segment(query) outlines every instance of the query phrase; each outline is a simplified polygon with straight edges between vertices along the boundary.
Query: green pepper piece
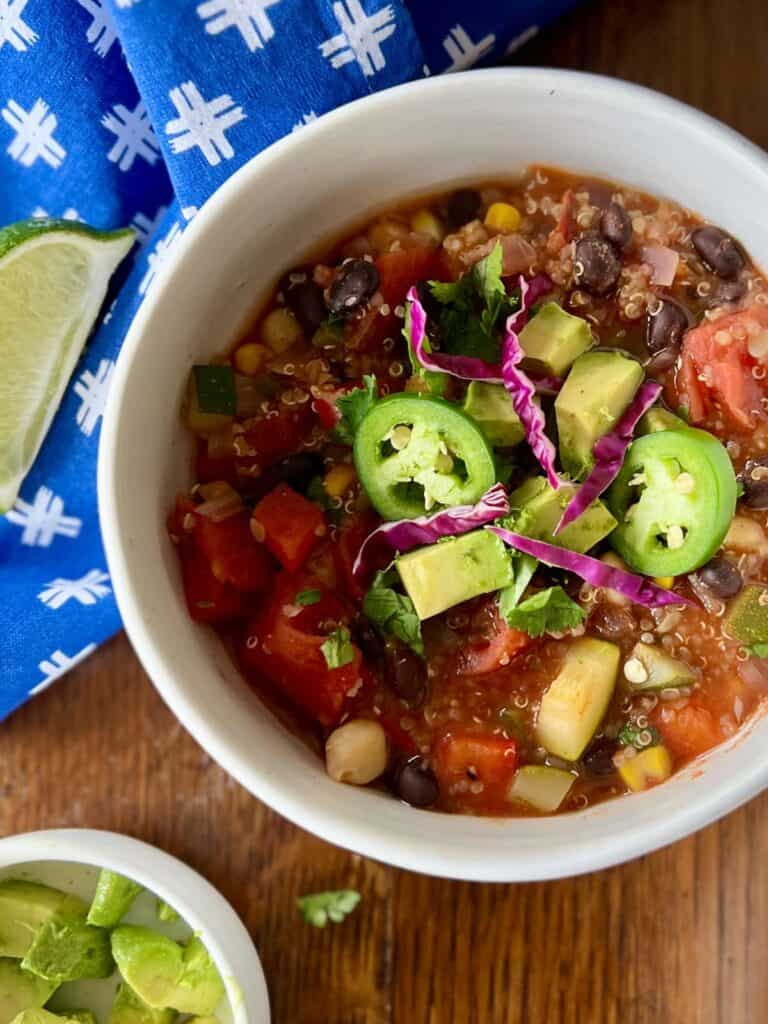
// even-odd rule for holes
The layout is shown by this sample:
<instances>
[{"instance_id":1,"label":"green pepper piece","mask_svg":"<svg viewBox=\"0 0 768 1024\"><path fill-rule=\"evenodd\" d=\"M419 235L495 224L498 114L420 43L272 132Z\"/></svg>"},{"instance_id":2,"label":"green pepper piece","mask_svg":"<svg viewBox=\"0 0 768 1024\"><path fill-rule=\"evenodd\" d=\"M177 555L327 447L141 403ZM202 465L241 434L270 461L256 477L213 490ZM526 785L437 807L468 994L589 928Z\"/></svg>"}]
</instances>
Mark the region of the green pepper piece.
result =
<instances>
[{"instance_id":1,"label":"green pepper piece","mask_svg":"<svg viewBox=\"0 0 768 1024\"><path fill-rule=\"evenodd\" d=\"M192 368L198 408L203 414L216 414L234 416L236 409L236 400L235 377L232 367L225 365L197 365Z\"/></svg>"},{"instance_id":2,"label":"green pepper piece","mask_svg":"<svg viewBox=\"0 0 768 1024\"><path fill-rule=\"evenodd\" d=\"M707 562L721 546L735 513L737 491L735 474L726 450L714 436L702 430L687 428L659 431L639 438L631 445L621 471L608 494L608 505L619 523L608 540L628 565L637 571L654 577L677 576L690 572Z\"/></svg>"},{"instance_id":3,"label":"green pepper piece","mask_svg":"<svg viewBox=\"0 0 768 1024\"><path fill-rule=\"evenodd\" d=\"M450 506L475 503L496 480L496 471L492 449L475 423L459 409L442 399L412 394L395 394L377 402L359 425L354 444L354 460L362 486L379 514L389 520L417 517Z\"/></svg>"}]
</instances>

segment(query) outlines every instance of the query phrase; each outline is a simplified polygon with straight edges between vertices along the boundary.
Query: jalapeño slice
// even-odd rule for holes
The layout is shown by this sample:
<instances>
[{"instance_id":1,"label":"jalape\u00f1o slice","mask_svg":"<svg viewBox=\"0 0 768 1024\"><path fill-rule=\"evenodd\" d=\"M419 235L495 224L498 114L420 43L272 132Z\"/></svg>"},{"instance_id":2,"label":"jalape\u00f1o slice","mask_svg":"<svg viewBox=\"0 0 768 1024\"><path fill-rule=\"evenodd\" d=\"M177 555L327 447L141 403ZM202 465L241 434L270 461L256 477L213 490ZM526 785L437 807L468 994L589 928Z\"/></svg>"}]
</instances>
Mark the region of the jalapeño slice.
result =
<instances>
[{"instance_id":1,"label":"jalape\u00f1o slice","mask_svg":"<svg viewBox=\"0 0 768 1024\"><path fill-rule=\"evenodd\" d=\"M379 514L387 520L414 518L451 506L475 503L496 480L496 470L492 450L474 422L456 407L441 399L413 394L396 394L378 401L360 424L354 441L354 460L362 486Z\"/></svg>"},{"instance_id":2,"label":"jalape\u00f1o slice","mask_svg":"<svg viewBox=\"0 0 768 1024\"><path fill-rule=\"evenodd\" d=\"M661 577L685 574L707 562L721 546L734 515L737 495L736 479L727 451L713 435L699 429L686 428L657 432L638 438L630 447L622 469L608 494L609 507L619 523L608 540L631 568L647 575Z\"/></svg>"}]
</instances>

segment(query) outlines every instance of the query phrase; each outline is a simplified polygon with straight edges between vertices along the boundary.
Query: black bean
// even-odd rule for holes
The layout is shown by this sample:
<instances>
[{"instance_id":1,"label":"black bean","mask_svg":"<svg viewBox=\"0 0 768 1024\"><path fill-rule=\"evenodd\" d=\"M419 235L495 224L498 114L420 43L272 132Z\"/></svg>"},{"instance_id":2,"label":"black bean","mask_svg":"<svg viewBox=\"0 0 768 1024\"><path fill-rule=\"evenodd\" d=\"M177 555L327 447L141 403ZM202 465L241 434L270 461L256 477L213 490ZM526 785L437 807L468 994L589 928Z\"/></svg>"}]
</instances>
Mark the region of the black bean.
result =
<instances>
[{"instance_id":1,"label":"black bean","mask_svg":"<svg viewBox=\"0 0 768 1024\"><path fill-rule=\"evenodd\" d=\"M325 465L322 457L315 453L297 453L284 459L273 468L275 483L281 482L286 483L296 491L305 492L313 479L324 472Z\"/></svg>"},{"instance_id":2,"label":"black bean","mask_svg":"<svg viewBox=\"0 0 768 1024\"><path fill-rule=\"evenodd\" d=\"M768 508L768 456L747 460L741 480L744 490L742 501L747 507L760 510Z\"/></svg>"},{"instance_id":3,"label":"black bean","mask_svg":"<svg viewBox=\"0 0 768 1024\"><path fill-rule=\"evenodd\" d=\"M676 362L680 352L680 346L671 346L668 348L662 349L651 358L646 366L646 371L652 375L664 372L670 369Z\"/></svg>"},{"instance_id":4,"label":"black bean","mask_svg":"<svg viewBox=\"0 0 768 1024\"><path fill-rule=\"evenodd\" d=\"M709 308L736 303L743 297L747 289L746 281L742 278L738 278L730 280L721 281L708 298L706 304Z\"/></svg>"},{"instance_id":5,"label":"black bean","mask_svg":"<svg viewBox=\"0 0 768 1024\"><path fill-rule=\"evenodd\" d=\"M307 333L313 333L327 317L328 313L322 289L313 279L307 278L306 280L292 284L283 289L286 304Z\"/></svg>"},{"instance_id":6,"label":"black bean","mask_svg":"<svg viewBox=\"0 0 768 1024\"><path fill-rule=\"evenodd\" d=\"M618 742L604 737L593 742L583 756L582 762L586 771L590 774L598 776L605 776L614 774L616 770L613 760L613 756L618 749Z\"/></svg>"},{"instance_id":7,"label":"black bean","mask_svg":"<svg viewBox=\"0 0 768 1024\"><path fill-rule=\"evenodd\" d=\"M387 681L398 696L412 706L418 706L425 699L426 691L427 675L425 661L404 644L393 639L388 642L388 662L389 670Z\"/></svg>"},{"instance_id":8,"label":"black bean","mask_svg":"<svg viewBox=\"0 0 768 1024\"><path fill-rule=\"evenodd\" d=\"M734 239L719 228L712 225L708 225L697 229L691 235L692 242L697 252L705 264L718 276L726 279L735 278L744 267L744 258Z\"/></svg>"},{"instance_id":9,"label":"black bean","mask_svg":"<svg viewBox=\"0 0 768 1024\"><path fill-rule=\"evenodd\" d=\"M422 758L417 756L405 762L397 773L394 782L395 790L400 799L414 807L429 807L435 803L439 794L439 786L436 776L426 764Z\"/></svg>"},{"instance_id":10,"label":"black bean","mask_svg":"<svg viewBox=\"0 0 768 1024\"><path fill-rule=\"evenodd\" d=\"M688 314L682 306L671 300L664 300L659 311L653 315L649 315L646 320L646 343L649 353L653 355L669 347L679 348L684 334L690 323Z\"/></svg>"},{"instance_id":11,"label":"black bean","mask_svg":"<svg viewBox=\"0 0 768 1024\"><path fill-rule=\"evenodd\" d=\"M470 189L460 189L450 195L443 204L441 212L449 230L454 231L479 217L482 205L481 195L477 191Z\"/></svg>"},{"instance_id":12,"label":"black bean","mask_svg":"<svg viewBox=\"0 0 768 1024\"><path fill-rule=\"evenodd\" d=\"M716 556L698 571L699 578L703 584L717 596L723 598L729 598L735 596L742 589L743 583L742 577L739 571L733 563L723 556Z\"/></svg>"},{"instance_id":13,"label":"black bean","mask_svg":"<svg viewBox=\"0 0 768 1024\"><path fill-rule=\"evenodd\" d=\"M613 244L594 231L580 237L575 244L575 281L577 286L595 295L605 295L614 288L618 280L621 269L621 258Z\"/></svg>"},{"instance_id":14,"label":"black bean","mask_svg":"<svg viewBox=\"0 0 768 1024\"><path fill-rule=\"evenodd\" d=\"M625 248L632 236L632 223L624 207L615 202L611 202L601 215L600 224L600 232L606 239L619 249Z\"/></svg>"},{"instance_id":15,"label":"black bean","mask_svg":"<svg viewBox=\"0 0 768 1024\"><path fill-rule=\"evenodd\" d=\"M363 259L350 259L343 264L329 289L328 306L331 312L338 314L352 313L361 309L378 289L380 281L378 270L373 262Z\"/></svg>"},{"instance_id":16,"label":"black bean","mask_svg":"<svg viewBox=\"0 0 768 1024\"><path fill-rule=\"evenodd\" d=\"M384 668L387 653L387 648L385 642L378 631L366 619L360 618L354 626L354 638L362 653L372 668Z\"/></svg>"}]
</instances>

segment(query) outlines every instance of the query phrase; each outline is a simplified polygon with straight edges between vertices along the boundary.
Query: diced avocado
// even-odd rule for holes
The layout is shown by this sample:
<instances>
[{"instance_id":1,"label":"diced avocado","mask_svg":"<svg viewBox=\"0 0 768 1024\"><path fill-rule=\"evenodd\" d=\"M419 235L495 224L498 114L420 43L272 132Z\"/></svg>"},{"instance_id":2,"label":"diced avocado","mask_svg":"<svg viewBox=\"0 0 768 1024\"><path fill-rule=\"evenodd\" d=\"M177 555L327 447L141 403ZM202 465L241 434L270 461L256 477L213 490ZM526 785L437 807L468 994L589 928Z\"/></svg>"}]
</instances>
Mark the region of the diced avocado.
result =
<instances>
[{"instance_id":1,"label":"diced avocado","mask_svg":"<svg viewBox=\"0 0 768 1024\"><path fill-rule=\"evenodd\" d=\"M9 1024L24 1010L42 1007L52 995L58 986L54 983L47 981L23 969L16 959L0 958L0 1024Z\"/></svg>"},{"instance_id":2,"label":"diced avocado","mask_svg":"<svg viewBox=\"0 0 768 1024\"><path fill-rule=\"evenodd\" d=\"M427 546L401 556L395 563L402 581L420 619L426 619L473 597L506 587L513 582L514 576L510 557L502 541L493 533L480 529Z\"/></svg>"},{"instance_id":3,"label":"diced avocado","mask_svg":"<svg viewBox=\"0 0 768 1024\"><path fill-rule=\"evenodd\" d=\"M114 963L111 955L109 934L106 930L89 925L79 916L58 914L46 922L39 931L22 962L24 968L47 980L59 983L82 978L106 978L114 971Z\"/></svg>"},{"instance_id":4,"label":"diced avocado","mask_svg":"<svg viewBox=\"0 0 768 1024\"><path fill-rule=\"evenodd\" d=\"M93 1011L87 1009L67 1010L63 1012L63 1016L69 1021L75 1022L75 1024L97 1024L97 1019Z\"/></svg>"},{"instance_id":5,"label":"diced avocado","mask_svg":"<svg viewBox=\"0 0 768 1024\"><path fill-rule=\"evenodd\" d=\"M569 314L554 302L546 302L529 321L520 333L520 343L525 353L523 368L530 372L546 375L563 376L576 359L588 350L594 342L588 322L583 318Z\"/></svg>"},{"instance_id":6,"label":"diced avocado","mask_svg":"<svg viewBox=\"0 0 768 1024\"><path fill-rule=\"evenodd\" d=\"M181 976L183 965L183 948L171 939L146 927L130 925L121 925L112 932L112 953L123 978L139 997L152 1008L161 1009L171 1005L171 998Z\"/></svg>"},{"instance_id":7,"label":"diced avocado","mask_svg":"<svg viewBox=\"0 0 768 1024\"><path fill-rule=\"evenodd\" d=\"M582 636L571 643L560 671L545 693L541 701L536 728L537 738L547 751L568 761L577 761L595 733L608 707L615 687L621 652L617 645Z\"/></svg>"},{"instance_id":8,"label":"diced avocado","mask_svg":"<svg viewBox=\"0 0 768 1024\"><path fill-rule=\"evenodd\" d=\"M558 809L573 785L575 777L568 772L546 766L529 765L519 768L508 791L508 798L513 801L520 801L538 810L551 813Z\"/></svg>"},{"instance_id":9,"label":"diced avocado","mask_svg":"<svg viewBox=\"0 0 768 1024\"><path fill-rule=\"evenodd\" d=\"M129 909L137 895L141 892L143 887L137 883L119 874L103 868L99 875L95 893L87 918L89 924L107 928L116 926Z\"/></svg>"},{"instance_id":10,"label":"diced avocado","mask_svg":"<svg viewBox=\"0 0 768 1024\"><path fill-rule=\"evenodd\" d=\"M672 761L668 751L664 746L658 745L641 750L635 755L619 762L618 768L621 778L631 791L641 791L666 780L672 773Z\"/></svg>"},{"instance_id":11,"label":"diced avocado","mask_svg":"<svg viewBox=\"0 0 768 1024\"><path fill-rule=\"evenodd\" d=\"M682 429L688 426L686 422L662 406L654 406L643 415L637 425L636 434L639 436L660 431Z\"/></svg>"},{"instance_id":12,"label":"diced avocado","mask_svg":"<svg viewBox=\"0 0 768 1024\"><path fill-rule=\"evenodd\" d=\"M87 905L76 897L42 884L30 881L15 879L8 879L0 882L0 956L23 958L29 949L37 932L47 921L59 912L85 916Z\"/></svg>"},{"instance_id":13,"label":"diced avocado","mask_svg":"<svg viewBox=\"0 0 768 1024\"><path fill-rule=\"evenodd\" d=\"M56 1014L42 1008L28 1008L17 1015L10 1024L63 1024L79 1022L83 1024L96 1024L96 1019L94 1014L89 1010L75 1011L66 1010Z\"/></svg>"},{"instance_id":14,"label":"diced avocado","mask_svg":"<svg viewBox=\"0 0 768 1024\"><path fill-rule=\"evenodd\" d=\"M510 495L511 516L509 521L512 529L529 537L558 545L580 553L585 553L608 535L618 523L605 505L598 499L580 516L555 536L553 532L576 488L567 484L555 491L543 477L535 477L526 481Z\"/></svg>"},{"instance_id":15,"label":"diced avocado","mask_svg":"<svg viewBox=\"0 0 768 1024\"><path fill-rule=\"evenodd\" d=\"M213 1015L208 1015L206 1016L196 1016L189 1019L185 1024L220 1024L219 1019Z\"/></svg>"},{"instance_id":16,"label":"diced avocado","mask_svg":"<svg viewBox=\"0 0 768 1024\"><path fill-rule=\"evenodd\" d=\"M658 690L688 685L695 682L696 676L692 669L684 662L672 657L657 646L637 642L630 653L629 660L635 659L640 662L647 675L645 680L637 682L630 678L631 672L625 673L633 690Z\"/></svg>"},{"instance_id":17,"label":"diced avocado","mask_svg":"<svg viewBox=\"0 0 768 1024\"><path fill-rule=\"evenodd\" d=\"M110 1011L109 1024L172 1024L177 1012L171 1008L152 1008L141 999L124 980L119 986Z\"/></svg>"},{"instance_id":18,"label":"diced avocado","mask_svg":"<svg viewBox=\"0 0 768 1024\"><path fill-rule=\"evenodd\" d=\"M644 371L637 361L617 351L602 350L585 353L576 360L555 401L555 407L561 461L564 469L576 479L585 477L594 465L593 448L596 441L613 428L631 401L644 376Z\"/></svg>"},{"instance_id":19,"label":"diced avocado","mask_svg":"<svg viewBox=\"0 0 768 1024\"><path fill-rule=\"evenodd\" d=\"M170 1000L170 1004L182 1013L188 1013L205 1017L213 1013L224 995L224 986L218 971L205 945L198 936L193 936L184 948L182 973Z\"/></svg>"},{"instance_id":20,"label":"diced avocado","mask_svg":"<svg viewBox=\"0 0 768 1024\"><path fill-rule=\"evenodd\" d=\"M723 627L726 634L746 646L768 642L768 587L757 584L746 585L732 602L723 620Z\"/></svg>"},{"instance_id":21,"label":"diced avocado","mask_svg":"<svg viewBox=\"0 0 768 1024\"><path fill-rule=\"evenodd\" d=\"M164 922L171 922L179 920L180 916L174 908L164 900L158 898L156 904L156 914L158 919Z\"/></svg>"},{"instance_id":22,"label":"diced avocado","mask_svg":"<svg viewBox=\"0 0 768 1024\"><path fill-rule=\"evenodd\" d=\"M475 421L490 444L496 447L511 447L523 440L525 433L522 423L514 410L512 398L503 385L477 381L472 381L469 385L464 403L464 411Z\"/></svg>"}]
</instances>

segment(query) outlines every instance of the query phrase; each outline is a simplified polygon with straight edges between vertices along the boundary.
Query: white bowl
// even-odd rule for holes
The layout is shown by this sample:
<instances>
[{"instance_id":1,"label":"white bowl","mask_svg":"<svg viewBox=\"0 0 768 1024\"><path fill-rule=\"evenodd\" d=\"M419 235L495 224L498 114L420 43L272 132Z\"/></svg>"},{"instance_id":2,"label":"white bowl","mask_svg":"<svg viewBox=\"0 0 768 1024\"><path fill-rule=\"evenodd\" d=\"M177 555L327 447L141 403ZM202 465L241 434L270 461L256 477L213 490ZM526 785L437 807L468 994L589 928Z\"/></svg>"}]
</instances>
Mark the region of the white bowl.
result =
<instances>
[{"instance_id":1,"label":"white bowl","mask_svg":"<svg viewBox=\"0 0 768 1024\"><path fill-rule=\"evenodd\" d=\"M99 870L102 866L135 880L148 890L138 896L125 921L154 927L179 940L198 932L215 962L226 987L226 998L216 1012L222 1024L269 1024L270 1014L267 990L261 964L249 934L231 906L215 888L185 864L157 848L122 834L83 829L38 831L0 839L0 878L28 878L71 892L88 901L92 897ZM93 1009L102 1021L106 1021L118 975L109 980L72 982L53 997L53 1008L66 992L66 1002L59 1007L73 1009L80 1005ZM161 898L177 910L182 920L166 926L156 920L155 897Z\"/></svg>"},{"instance_id":2,"label":"white bowl","mask_svg":"<svg viewBox=\"0 0 768 1024\"><path fill-rule=\"evenodd\" d=\"M383 92L340 109L279 142L244 166L213 196L187 228L133 324L118 362L101 440L99 491L102 526L117 599L134 648L163 697L200 744L249 790L291 820L331 842L412 870L465 879L519 881L565 876L601 868L653 850L711 822L760 791L768 781L768 721L762 717L733 740L659 788L575 813L545 819L485 819L416 811L377 791L338 786L326 777L322 763L268 713L241 678L213 632L190 621L184 605L176 556L163 525L175 492L190 483L189 445L178 412L190 365L227 347L282 270L299 261L313 246L391 202L450 184L509 175L531 162L545 162L625 182L681 202L736 234L757 262L768 267L768 157L745 139L705 115L653 92L615 80L544 69L498 69L433 79Z\"/></svg>"}]
</instances>

